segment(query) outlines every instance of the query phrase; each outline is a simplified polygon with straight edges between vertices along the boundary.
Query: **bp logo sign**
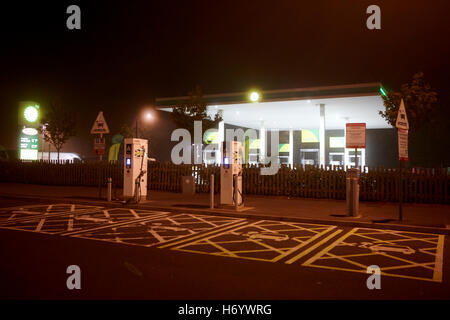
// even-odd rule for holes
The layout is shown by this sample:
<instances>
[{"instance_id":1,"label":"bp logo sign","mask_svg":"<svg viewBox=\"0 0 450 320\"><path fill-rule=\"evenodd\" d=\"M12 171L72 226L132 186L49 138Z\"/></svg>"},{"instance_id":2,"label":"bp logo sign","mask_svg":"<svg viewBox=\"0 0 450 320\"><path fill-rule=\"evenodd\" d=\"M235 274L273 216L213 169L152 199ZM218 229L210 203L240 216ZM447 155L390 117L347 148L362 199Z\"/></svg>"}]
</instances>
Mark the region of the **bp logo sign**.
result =
<instances>
[{"instance_id":1,"label":"bp logo sign","mask_svg":"<svg viewBox=\"0 0 450 320\"><path fill-rule=\"evenodd\" d=\"M40 108L38 104L29 100L24 102L20 102L19 107L19 115L18 119L19 131L19 139L18 143L19 155L20 159L25 160L38 160L39 136L37 128L39 127L40 119Z\"/></svg>"}]
</instances>

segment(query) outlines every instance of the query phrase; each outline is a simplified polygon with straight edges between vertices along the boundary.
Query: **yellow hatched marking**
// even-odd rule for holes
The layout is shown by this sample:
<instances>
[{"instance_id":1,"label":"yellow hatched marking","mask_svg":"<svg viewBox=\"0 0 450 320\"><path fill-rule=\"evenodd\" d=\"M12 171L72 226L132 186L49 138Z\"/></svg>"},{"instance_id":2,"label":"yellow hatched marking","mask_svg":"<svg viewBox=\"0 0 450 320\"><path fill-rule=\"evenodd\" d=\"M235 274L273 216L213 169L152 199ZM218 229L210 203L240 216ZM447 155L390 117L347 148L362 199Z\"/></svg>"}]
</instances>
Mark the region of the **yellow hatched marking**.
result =
<instances>
[{"instance_id":1,"label":"yellow hatched marking","mask_svg":"<svg viewBox=\"0 0 450 320\"><path fill-rule=\"evenodd\" d=\"M70 216L69 220L68 221L68 226L67 231L72 231L73 229L73 225L74 219L73 221L73 216Z\"/></svg>"},{"instance_id":2,"label":"yellow hatched marking","mask_svg":"<svg viewBox=\"0 0 450 320\"><path fill-rule=\"evenodd\" d=\"M435 269L424 265L426 263L416 263L416 262L405 259L403 259L399 257L393 256L389 254L382 252L378 252L378 254L383 256L387 257L404 262L405 262L409 265L413 265L426 268L427 269L433 270Z\"/></svg>"},{"instance_id":3,"label":"yellow hatched marking","mask_svg":"<svg viewBox=\"0 0 450 320\"><path fill-rule=\"evenodd\" d=\"M238 257L231 251L230 251L216 243L213 242L208 239L205 239L205 240L208 244L213 246L220 250L222 252L228 255L234 257Z\"/></svg>"},{"instance_id":4,"label":"yellow hatched marking","mask_svg":"<svg viewBox=\"0 0 450 320\"><path fill-rule=\"evenodd\" d=\"M430 263L418 264L412 264L396 266L388 267L383 267L383 270L391 270L407 268L420 267L427 267L431 270L434 270L434 268L429 268L428 265L434 265L434 262L428 262Z\"/></svg>"},{"instance_id":5,"label":"yellow hatched marking","mask_svg":"<svg viewBox=\"0 0 450 320\"><path fill-rule=\"evenodd\" d=\"M302 264L302 265L307 266L311 264L312 263L336 246L342 242L347 238L358 230L358 228L353 228L353 229L346 234L345 234L340 238L328 246L326 247L315 255Z\"/></svg>"},{"instance_id":6,"label":"yellow hatched marking","mask_svg":"<svg viewBox=\"0 0 450 320\"><path fill-rule=\"evenodd\" d=\"M332 226L320 233L318 233L309 239L309 240L302 242L301 243L290 250L283 255L275 258L273 261L274 262L275 262L291 254L301 248L309 244L326 233L336 228L336 226Z\"/></svg>"},{"instance_id":7,"label":"yellow hatched marking","mask_svg":"<svg viewBox=\"0 0 450 320\"><path fill-rule=\"evenodd\" d=\"M256 225L262 221L259 221L248 225L242 226L216 234L210 237L191 242L186 243L171 249L181 251L206 254L219 255L224 256L224 254L220 254L216 252L213 253L188 249L184 248L194 245L212 244L211 245L217 244L222 248L219 244L242 242L250 242L260 246L266 247L268 249L245 250L237 251L223 250L230 256L245 259L257 260L262 261L276 262L312 242L324 234L337 227L335 226L326 227L326 229L320 233L315 232L315 236L305 236L309 240L303 241L297 240L301 243L291 248L275 248L261 241L257 241L252 239L223 241L215 242L210 239L215 238L228 234L232 234L241 229L251 227L256 227L263 230L275 232L272 230L268 230L258 225ZM236 253L246 253L249 252L274 252L279 254L274 259L268 259L249 257L245 257L237 256ZM296 230L294 231L299 231L300 228Z\"/></svg>"},{"instance_id":8,"label":"yellow hatched marking","mask_svg":"<svg viewBox=\"0 0 450 320\"><path fill-rule=\"evenodd\" d=\"M325 243L335 236L341 232L342 232L342 230L338 230L336 231L324 239L320 241L306 250L295 256L287 261L286 260L286 264L291 264L307 254L321 245Z\"/></svg>"},{"instance_id":9,"label":"yellow hatched marking","mask_svg":"<svg viewBox=\"0 0 450 320\"><path fill-rule=\"evenodd\" d=\"M132 214L136 219L139 218L141 217L134 211L136 210L130 209L129 209Z\"/></svg>"},{"instance_id":10,"label":"yellow hatched marking","mask_svg":"<svg viewBox=\"0 0 450 320\"><path fill-rule=\"evenodd\" d=\"M363 268L365 271L367 268L367 266L363 264L353 261L349 259L344 258L340 256L337 256L329 252L327 254L335 258L336 259L341 260L353 265Z\"/></svg>"},{"instance_id":11,"label":"yellow hatched marking","mask_svg":"<svg viewBox=\"0 0 450 320\"><path fill-rule=\"evenodd\" d=\"M160 236L157 232L150 228L149 227L148 232L160 242L164 242L166 240Z\"/></svg>"},{"instance_id":12,"label":"yellow hatched marking","mask_svg":"<svg viewBox=\"0 0 450 320\"><path fill-rule=\"evenodd\" d=\"M184 252L200 254L213 255L225 257L229 257L230 256L226 256L224 252L217 253L213 253L198 251L186 249L181 249L173 248L173 250L181 251ZM235 256L234 258L244 259L251 260L267 262L270 262L271 260L261 258L249 257Z\"/></svg>"},{"instance_id":13,"label":"yellow hatched marking","mask_svg":"<svg viewBox=\"0 0 450 320\"><path fill-rule=\"evenodd\" d=\"M218 231L217 229L206 233L199 234L196 236L190 237L186 239L182 239L178 241L169 243L158 247L159 248L164 248L170 246L177 245L184 242L191 241L196 240L194 239L202 238L211 234L222 231L224 229L240 227L247 223L247 221L243 221L238 223L234 223L234 221L224 226L222 226ZM224 232L218 234L222 235ZM232 229L235 230L237 229Z\"/></svg>"},{"instance_id":14,"label":"yellow hatched marking","mask_svg":"<svg viewBox=\"0 0 450 320\"><path fill-rule=\"evenodd\" d=\"M371 253L363 253L361 254L354 254L342 256L338 256L341 257L347 258L351 257L366 256L370 256L375 254ZM326 256L318 258L317 260L335 259L336 259L335 256L329 255L331 256ZM327 254L329 254L328 252Z\"/></svg>"},{"instance_id":15,"label":"yellow hatched marking","mask_svg":"<svg viewBox=\"0 0 450 320\"><path fill-rule=\"evenodd\" d=\"M390 242L411 241L415 240L420 241L426 242L431 244L435 244L438 242L430 241L428 240L436 240L438 239L434 234L433 237L423 238L412 237L412 236L402 234L397 231L392 230L378 230L381 232L373 233L357 233L358 236L364 236L368 234L376 235L379 234L387 234L394 235L396 236L406 238L404 239L393 239L389 240L375 239L378 241Z\"/></svg>"},{"instance_id":16,"label":"yellow hatched marking","mask_svg":"<svg viewBox=\"0 0 450 320\"><path fill-rule=\"evenodd\" d=\"M444 235L439 235L439 239L437 247L435 262L435 267L433 275L433 280L438 282L442 282L442 277L443 261L444 237Z\"/></svg>"},{"instance_id":17,"label":"yellow hatched marking","mask_svg":"<svg viewBox=\"0 0 450 320\"><path fill-rule=\"evenodd\" d=\"M347 268L334 267L315 265L307 265L310 267L325 269L354 272L361 273L366 273L366 270L347 269ZM383 275L397 277L409 279L418 280L422 280L426 281L435 282L434 280L427 278L423 278L419 277L411 276L396 274L384 273L386 272L381 271L381 275Z\"/></svg>"},{"instance_id":18,"label":"yellow hatched marking","mask_svg":"<svg viewBox=\"0 0 450 320\"><path fill-rule=\"evenodd\" d=\"M35 232L40 232L42 228L43 224L44 226L45 218L43 218L41 219L40 220L35 230Z\"/></svg>"}]
</instances>

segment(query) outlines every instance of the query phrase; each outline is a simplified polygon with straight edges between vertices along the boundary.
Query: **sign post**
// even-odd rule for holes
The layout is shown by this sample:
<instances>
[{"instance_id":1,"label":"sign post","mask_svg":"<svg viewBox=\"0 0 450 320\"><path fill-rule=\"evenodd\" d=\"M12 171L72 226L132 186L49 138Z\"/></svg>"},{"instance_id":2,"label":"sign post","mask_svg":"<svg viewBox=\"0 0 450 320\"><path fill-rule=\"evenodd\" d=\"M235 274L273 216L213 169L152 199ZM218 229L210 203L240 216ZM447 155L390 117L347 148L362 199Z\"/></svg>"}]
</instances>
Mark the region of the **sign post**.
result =
<instances>
[{"instance_id":1,"label":"sign post","mask_svg":"<svg viewBox=\"0 0 450 320\"><path fill-rule=\"evenodd\" d=\"M110 132L102 111L100 111L94 123L90 132L92 134L99 134L99 137L95 138L94 143L94 151L99 157L100 162L102 158L102 157L105 153L105 139L103 138L103 134L109 134Z\"/></svg>"},{"instance_id":2,"label":"sign post","mask_svg":"<svg viewBox=\"0 0 450 320\"><path fill-rule=\"evenodd\" d=\"M402 203L403 193L403 177L402 173L403 169L403 162L408 162L408 135L409 125L406 113L406 111L403 99L402 98L398 113L396 123L397 130L398 134L398 141L399 163L399 180L398 184L399 204L399 221L402 221L403 217Z\"/></svg>"},{"instance_id":3,"label":"sign post","mask_svg":"<svg viewBox=\"0 0 450 320\"><path fill-rule=\"evenodd\" d=\"M109 134L110 132L102 112L101 110L98 114L90 132L92 134L98 134L99 136L95 138L94 143L94 152L99 156L99 160L102 161L102 158L105 153L105 139L102 134ZM99 169L100 171L98 175L99 181L99 198L101 198L102 176L102 172L100 166Z\"/></svg>"},{"instance_id":4,"label":"sign post","mask_svg":"<svg viewBox=\"0 0 450 320\"><path fill-rule=\"evenodd\" d=\"M357 155L358 148L366 148L366 123L346 123L346 148L354 148L355 152L355 168L351 168L347 170L346 175L346 190L347 212L348 216L358 217L359 209L359 177L360 173L358 169L358 153Z\"/></svg>"}]
</instances>

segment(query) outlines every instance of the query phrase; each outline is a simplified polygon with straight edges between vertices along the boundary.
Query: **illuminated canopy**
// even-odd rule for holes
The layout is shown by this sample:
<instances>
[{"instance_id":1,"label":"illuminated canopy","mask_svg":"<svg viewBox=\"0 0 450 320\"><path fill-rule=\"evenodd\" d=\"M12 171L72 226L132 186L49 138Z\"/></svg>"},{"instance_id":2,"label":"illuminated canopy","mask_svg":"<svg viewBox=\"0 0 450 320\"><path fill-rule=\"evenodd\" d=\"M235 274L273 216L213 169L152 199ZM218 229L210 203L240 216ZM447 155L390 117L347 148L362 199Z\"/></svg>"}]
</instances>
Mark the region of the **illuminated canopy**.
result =
<instances>
[{"instance_id":1,"label":"illuminated canopy","mask_svg":"<svg viewBox=\"0 0 450 320\"><path fill-rule=\"evenodd\" d=\"M384 110L382 95L386 93L380 83L361 84L281 90L265 91L261 92L262 99L257 103L249 101L249 94L244 92L238 93L207 95L203 96L208 105L208 114L213 118L220 109L225 123L246 128L260 129L262 121L266 129L293 130L308 129L313 130L319 128L320 122L320 111L319 104L325 104L325 121L326 129L345 129L345 122L361 122L366 123L368 129L393 128L380 116L379 111ZM157 107L161 110L172 112L171 106L189 97L177 97L173 98L162 98L156 99Z\"/></svg>"}]
</instances>

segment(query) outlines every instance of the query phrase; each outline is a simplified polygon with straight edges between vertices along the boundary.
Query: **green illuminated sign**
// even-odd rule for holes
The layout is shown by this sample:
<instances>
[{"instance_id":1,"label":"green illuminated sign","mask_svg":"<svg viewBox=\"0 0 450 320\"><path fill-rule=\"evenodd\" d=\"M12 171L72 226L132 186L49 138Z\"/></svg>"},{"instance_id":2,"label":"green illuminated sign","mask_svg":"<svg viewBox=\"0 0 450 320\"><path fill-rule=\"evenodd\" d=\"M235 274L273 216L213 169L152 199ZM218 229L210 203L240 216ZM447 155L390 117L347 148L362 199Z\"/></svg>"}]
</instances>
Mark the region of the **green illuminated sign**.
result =
<instances>
[{"instance_id":1,"label":"green illuminated sign","mask_svg":"<svg viewBox=\"0 0 450 320\"><path fill-rule=\"evenodd\" d=\"M343 137L330 137L329 140L329 147L332 148L345 148L345 138Z\"/></svg>"},{"instance_id":2,"label":"green illuminated sign","mask_svg":"<svg viewBox=\"0 0 450 320\"><path fill-rule=\"evenodd\" d=\"M288 144L279 144L279 152L289 152L289 147L291 146Z\"/></svg>"},{"instance_id":3,"label":"green illuminated sign","mask_svg":"<svg viewBox=\"0 0 450 320\"><path fill-rule=\"evenodd\" d=\"M319 130L317 129L302 129L301 132L301 142L304 143L315 143L319 142Z\"/></svg>"},{"instance_id":4,"label":"green illuminated sign","mask_svg":"<svg viewBox=\"0 0 450 320\"><path fill-rule=\"evenodd\" d=\"M36 129L29 128L25 128L21 133L19 139L20 159L25 160L37 160L38 156L39 140L39 136Z\"/></svg>"}]
</instances>

